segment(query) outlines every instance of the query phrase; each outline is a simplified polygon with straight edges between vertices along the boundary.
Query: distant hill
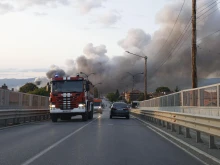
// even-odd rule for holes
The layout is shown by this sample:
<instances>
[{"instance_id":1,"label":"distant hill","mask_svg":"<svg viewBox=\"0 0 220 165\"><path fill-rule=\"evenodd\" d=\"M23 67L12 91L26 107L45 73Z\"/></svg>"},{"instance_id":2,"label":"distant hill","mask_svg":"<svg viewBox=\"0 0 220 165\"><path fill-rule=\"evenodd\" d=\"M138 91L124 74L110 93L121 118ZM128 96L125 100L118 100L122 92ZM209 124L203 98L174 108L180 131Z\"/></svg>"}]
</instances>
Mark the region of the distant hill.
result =
<instances>
[{"instance_id":1,"label":"distant hill","mask_svg":"<svg viewBox=\"0 0 220 165\"><path fill-rule=\"evenodd\" d=\"M11 88L16 88L22 86L27 83L30 82L34 82L35 78L29 78L25 79L0 79L0 85L1 87L4 83L8 86L9 90Z\"/></svg>"},{"instance_id":2,"label":"distant hill","mask_svg":"<svg viewBox=\"0 0 220 165\"><path fill-rule=\"evenodd\" d=\"M1 86L5 83L8 87L9 89L13 88L17 88L24 85L25 84L29 82L34 82L35 78L29 78L25 79L0 79L0 86ZM220 83L220 78L211 78L207 79L199 79L198 83L198 87L199 87L215 84ZM181 89L188 89L192 88L190 86L188 87L184 86L186 87L181 87ZM154 91L154 89L151 90Z\"/></svg>"}]
</instances>

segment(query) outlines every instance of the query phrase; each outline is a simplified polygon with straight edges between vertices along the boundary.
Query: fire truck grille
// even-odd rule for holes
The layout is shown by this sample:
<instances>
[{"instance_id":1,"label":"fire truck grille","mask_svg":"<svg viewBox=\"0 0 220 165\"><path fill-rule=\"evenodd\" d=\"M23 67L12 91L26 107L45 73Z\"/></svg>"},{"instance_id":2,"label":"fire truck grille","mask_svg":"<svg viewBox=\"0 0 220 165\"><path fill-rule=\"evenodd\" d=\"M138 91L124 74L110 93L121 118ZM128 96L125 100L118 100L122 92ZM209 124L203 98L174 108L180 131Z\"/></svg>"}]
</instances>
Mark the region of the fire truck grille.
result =
<instances>
[{"instance_id":1,"label":"fire truck grille","mask_svg":"<svg viewBox=\"0 0 220 165\"><path fill-rule=\"evenodd\" d=\"M63 110L69 110L74 108L78 108L78 104L77 103L73 97L61 97L59 98L58 98L57 102L60 109Z\"/></svg>"}]
</instances>

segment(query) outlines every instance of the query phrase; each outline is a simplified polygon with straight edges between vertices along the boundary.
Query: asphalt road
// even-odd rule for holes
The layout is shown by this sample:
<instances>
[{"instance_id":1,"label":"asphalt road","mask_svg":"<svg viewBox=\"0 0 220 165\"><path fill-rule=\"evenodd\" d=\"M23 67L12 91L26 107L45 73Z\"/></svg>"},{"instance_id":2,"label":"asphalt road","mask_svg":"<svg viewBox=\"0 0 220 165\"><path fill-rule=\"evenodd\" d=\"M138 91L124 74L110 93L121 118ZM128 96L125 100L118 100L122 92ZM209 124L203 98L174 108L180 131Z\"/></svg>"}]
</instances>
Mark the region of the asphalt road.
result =
<instances>
[{"instance_id":1,"label":"asphalt road","mask_svg":"<svg viewBox=\"0 0 220 165\"><path fill-rule=\"evenodd\" d=\"M103 115L96 114L94 120L86 122L82 122L80 117L74 117L71 121L54 123L50 122L31 123L26 125L0 130L0 165L25 165L29 164L34 165L187 165L197 165L201 164L200 162L155 133L134 118L130 118L129 120L123 118L113 119L109 119L109 111L105 109Z\"/></svg>"}]
</instances>

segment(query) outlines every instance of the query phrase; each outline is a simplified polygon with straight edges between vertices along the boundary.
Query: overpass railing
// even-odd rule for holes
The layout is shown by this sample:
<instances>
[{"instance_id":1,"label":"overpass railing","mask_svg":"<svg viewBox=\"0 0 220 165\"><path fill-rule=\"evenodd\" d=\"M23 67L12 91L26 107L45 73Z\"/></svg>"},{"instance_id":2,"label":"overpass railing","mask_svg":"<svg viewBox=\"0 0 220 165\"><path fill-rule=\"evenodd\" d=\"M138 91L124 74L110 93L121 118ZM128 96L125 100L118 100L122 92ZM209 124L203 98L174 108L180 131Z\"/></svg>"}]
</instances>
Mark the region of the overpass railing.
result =
<instances>
[{"instance_id":1,"label":"overpass railing","mask_svg":"<svg viewBox=\"0 0 220 165\"><path fill-rule=\"evenodd\" d=\"M35 121L39 120L48 119L49 117L49 97L42 96L24 93L11 91L10 90L0 89L0 127L2 126L6 126L10 124L15 124L24 123L28 121Z\"/></svg>"},{"instance_id":2,"label":"overpass railing","mask_svg":"<svg viewBox=\"0 0 220 165\"><path fill-rule=\"evenodd\" d=\"M9 90L0 89L0 110L15 109L48 109L49 107L49 99L48 97L36 95L24 93L11 91Z\"/></svg>"},{"instance_id":3,"label":"overpass railing","mask_svg":"<svg viewBox=\"0 0 220 165\"><path fill-rule=\"evenodd\" d=\"M174 112L179 112L186 113L203 115L208 116L220 116L220 92L219 90L220 84L216 84L214 85L206 86L198 88L193 89L185 90L175 93L155 98L149 100L141 101L140 104L140 109L157 110L167 111Z\"/></svg>"}]
</instances>

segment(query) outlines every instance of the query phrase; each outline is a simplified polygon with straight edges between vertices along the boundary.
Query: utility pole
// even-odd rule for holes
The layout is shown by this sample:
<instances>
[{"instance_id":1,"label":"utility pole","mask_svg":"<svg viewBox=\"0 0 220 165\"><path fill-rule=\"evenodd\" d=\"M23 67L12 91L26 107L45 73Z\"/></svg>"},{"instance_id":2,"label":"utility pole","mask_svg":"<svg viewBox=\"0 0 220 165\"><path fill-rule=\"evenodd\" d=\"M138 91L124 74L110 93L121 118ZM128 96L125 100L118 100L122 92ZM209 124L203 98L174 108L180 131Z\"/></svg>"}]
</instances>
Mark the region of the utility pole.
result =
<instances>
[{"instance_id":1,"label":"utility pole","mask_svg":"<svg viewBox=\"0 0 220 165\"><path fill-rule=\"evenodd\" d=\"M196 63L197 49L197 45L196 38L197 40L196 31L196 0L192 0L192 46L191 55L192 59L191 63L192 71L192 88L197 88L197 70Z\"/></svg>"}]
</instances>

